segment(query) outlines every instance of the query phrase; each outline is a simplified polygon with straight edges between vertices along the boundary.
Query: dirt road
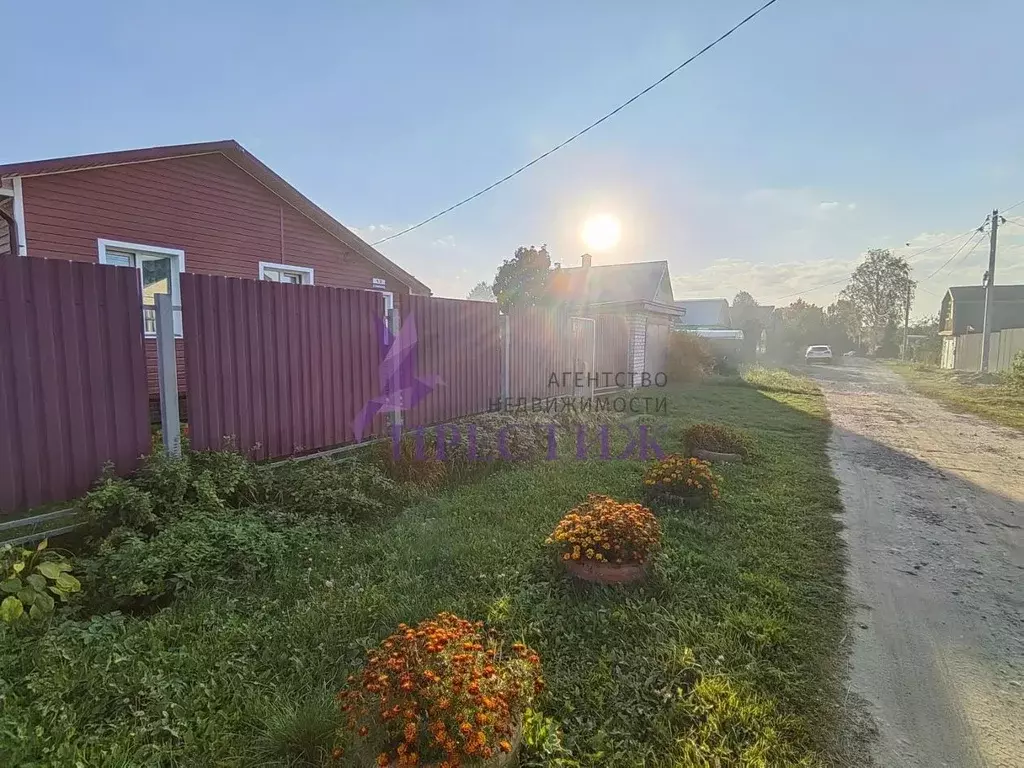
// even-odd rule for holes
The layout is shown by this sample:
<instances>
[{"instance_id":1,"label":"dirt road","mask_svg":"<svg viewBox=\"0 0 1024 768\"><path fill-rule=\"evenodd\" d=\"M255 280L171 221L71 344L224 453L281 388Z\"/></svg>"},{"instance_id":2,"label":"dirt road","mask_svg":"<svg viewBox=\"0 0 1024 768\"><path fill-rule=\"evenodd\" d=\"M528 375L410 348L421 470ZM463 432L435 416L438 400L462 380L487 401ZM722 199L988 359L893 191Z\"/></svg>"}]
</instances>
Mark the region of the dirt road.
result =
<instances>
[{"instance_id":1,"label":"dirt road","mask_svg":"<svg viewBox=\"0 0 1024 768\"><path fill-rule=\"evenodd\" d=\"M873 758L883 768L959 768L1024 766L1024 434L952 411L908 390L898 375L870 361L854 360L836 367L814 367L810 372L824 390L834 425L830 450L833 467L841 485L850 562L848 577L855 609L852 626L851 693L864 699L878 729Z\"/></svg>"}]
</instances>

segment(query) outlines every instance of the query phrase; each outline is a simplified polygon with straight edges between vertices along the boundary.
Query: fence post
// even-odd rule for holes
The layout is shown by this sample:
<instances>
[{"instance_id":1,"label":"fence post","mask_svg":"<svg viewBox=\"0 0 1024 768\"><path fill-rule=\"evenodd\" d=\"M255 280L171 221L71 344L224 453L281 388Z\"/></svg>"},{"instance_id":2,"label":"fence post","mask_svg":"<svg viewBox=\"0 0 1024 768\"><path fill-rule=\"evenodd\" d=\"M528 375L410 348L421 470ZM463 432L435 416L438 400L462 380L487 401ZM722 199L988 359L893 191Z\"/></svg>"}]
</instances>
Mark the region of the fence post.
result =
<instances>
[{"instance_id":1,"label":"fence post","mask_svg":"<svg viewBox=\"0 0 1024 768\"><path fill-rule=\"evenodd\" d=\"M181 457L180 425L174 327L174 309L171 296L167 294L156 294L156 340L161 422L164 448L168 456Z\"/></svg>"},{"instance_id":2,"label":"fence post","mask_svg":"<svg viewBox=\"0 0 1024 768\"><path fill-rule=\"evenodd\" d=\"M502 354L501 387L502 409L510 396L510 316L507 314L499 315L502 319L501 332Z\"/></svg>"},{"instance_id":3,"label":"fence post","mask_svg":"<svg viewBox=\"0 0 1024 768\"><path fill-rule=\"evenodd\" d=\"M393 343L397 337L400 319L397 307L393 306L386 310L386 316L388 329ZM405 406L405 402L398 402L396 408L390 413L390 421L393 433L395 427L400 428L403 424L403 414L402 410ZM396 366L394 370L389 372L392 378L391 384L398 389L397 397L401 397L402 382L400 380L400 368L396 361Z\"/></svg>"}]
</instances>

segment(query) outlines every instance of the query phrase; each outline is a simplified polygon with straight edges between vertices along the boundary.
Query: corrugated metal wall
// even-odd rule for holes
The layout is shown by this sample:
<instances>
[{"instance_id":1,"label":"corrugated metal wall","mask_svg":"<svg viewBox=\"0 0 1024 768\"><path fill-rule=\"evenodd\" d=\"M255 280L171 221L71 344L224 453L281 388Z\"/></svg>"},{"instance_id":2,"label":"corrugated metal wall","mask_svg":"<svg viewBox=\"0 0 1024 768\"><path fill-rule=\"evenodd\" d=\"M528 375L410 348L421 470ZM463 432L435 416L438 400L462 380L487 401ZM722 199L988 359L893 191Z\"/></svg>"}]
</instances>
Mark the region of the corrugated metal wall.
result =
<instances>
[{"instance_id":1,"label":"corrugated metal wall","mask_svg":"<svg viewBox=\"0 0 1024 768\"><path fill-rule=\"evenodd\" d=\"M193 449L216 449L230 443L254 458L273 458L308 452L355 441L353 421L368 400L381 395L379 322L384 311L381 293L314 286L302 286L186 273L181 276L183 329L189 402L190 441ZM373 433L381 431L384 419L379 416L373 421Z\"/></svg>"},{"instance_id":2,"label":"corrugated metal wall","mask_svg":"<svg viewBox=\"0 0 1024 768\"><path fill-rule=\"evenodd\" d=\"M497 304L493 303L414 296L402 297L402 327L407 332L414 326L416 331L415 370L407 372L423 378L438 376L441 380L432 391L403 415L405 426L431 425L486 411L492 401L499 401L501 394L501 361L500 318ZM402 385L411 387L411 381L406 377Z\"/></svg>"},{"instance_id":3,"label":"corrugated metal wall","mask_svg":"<svg viewBox=\"0 0 1024 768\"><path fill-rule=\"evenodd\" d=\"M511 311L508 322L510 334L509 353L510 378L509 396L514 399L521 398L542 398L573 394L572 381L563 387L563 373L571 373L574 369L575 351L568 313L540 308L524 308ZM559 379L557 385L550 384L552 373Z\"/></svg>"},{"instance_id":4,"label":"corrugated metal wall","mask_svg":"<svg viewBox=\"0 0 1024 768\"><path fill-rule=\"evenodd\" d=\"M151 446L139 279L136 270L67 261L8 257L0 260L0 518L41 504L72 498L85 492L101 473L105 463L112 462L117 473L129 473Z\"/></svg>"}]
</instances>

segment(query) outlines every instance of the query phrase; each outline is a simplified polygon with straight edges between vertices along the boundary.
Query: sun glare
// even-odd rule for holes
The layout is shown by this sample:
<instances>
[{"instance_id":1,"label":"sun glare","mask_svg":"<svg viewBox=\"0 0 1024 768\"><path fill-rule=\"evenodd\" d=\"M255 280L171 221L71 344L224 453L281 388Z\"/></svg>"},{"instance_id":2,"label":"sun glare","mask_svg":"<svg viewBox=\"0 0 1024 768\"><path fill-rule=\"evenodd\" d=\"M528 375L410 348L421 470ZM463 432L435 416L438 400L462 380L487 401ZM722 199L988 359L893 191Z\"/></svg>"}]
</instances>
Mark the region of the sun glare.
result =
<instances>
[{"instance_id":1,"label":"sun glare","mask_svg":"<svg viewBox=\"0 0 1024 768\"><path fill-rule=\"evenodd\" d=\"M581 236L588 249L596 251L605 251L611 249L619 242L621 235L621 225L618 218L609 214L599 214L590 217L584 223L581 230Z\"/></svg>"}]
</instances>

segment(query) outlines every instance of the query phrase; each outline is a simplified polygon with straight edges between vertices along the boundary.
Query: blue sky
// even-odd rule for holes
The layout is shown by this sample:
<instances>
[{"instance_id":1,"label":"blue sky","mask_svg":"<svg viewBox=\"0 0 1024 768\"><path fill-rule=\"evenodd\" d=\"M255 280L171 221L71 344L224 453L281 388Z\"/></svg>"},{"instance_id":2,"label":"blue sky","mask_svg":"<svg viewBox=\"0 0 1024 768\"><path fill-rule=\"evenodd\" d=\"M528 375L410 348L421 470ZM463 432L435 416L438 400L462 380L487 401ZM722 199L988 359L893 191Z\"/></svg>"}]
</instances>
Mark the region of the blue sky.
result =
<instances>
[{"instance_id":1,"label":"blue sky","mask_svg":"<svg viewBox=\"0 0 1024 768\"><path fill-rule=\"evenodd\" d=\"M577 230L588 213L611 212L623 219L623 240L613 252L595 255L595 263L668 258L677 296L731 295L743 287L766 303L797 293L827 303L840 286L807 290L845 275L869 247L929 246L980 223L990 209L1024 200L1023 3L952 0L781 0L767 12L632 107L518 178L448 216L380 248L443 295L462 296L520 245L547 243L555 260L573 266L584 249ZM234 137L319 204L370 240L419 220L485 185L581 128L673 67L755 8L757 0L620 3L519 0L515 2L281 2L64 3L63 7L1 0L7 69L0 162ZM933 313L947 284L979 282L987 251L983 245L922 286L913 314ZM999 282L1024 281L1023 226L1006 226ZM949 257L960 242L915 258L915 277L923 279ZM1024 204L1011 212L1024 224Z\"/></svg>"}]
</instances>

